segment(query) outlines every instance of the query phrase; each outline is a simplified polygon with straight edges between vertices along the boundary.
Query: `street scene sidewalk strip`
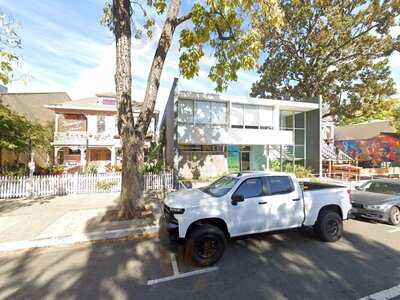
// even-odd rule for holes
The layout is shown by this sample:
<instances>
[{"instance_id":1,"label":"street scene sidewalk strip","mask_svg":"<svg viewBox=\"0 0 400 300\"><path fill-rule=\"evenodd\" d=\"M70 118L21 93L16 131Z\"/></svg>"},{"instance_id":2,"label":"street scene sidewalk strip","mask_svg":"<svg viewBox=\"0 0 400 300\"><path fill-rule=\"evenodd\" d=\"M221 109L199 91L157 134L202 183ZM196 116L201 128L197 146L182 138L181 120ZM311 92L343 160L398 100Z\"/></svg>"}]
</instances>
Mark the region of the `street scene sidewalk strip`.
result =
<instances>
[{"instance_id":1,"label":"street scene sidewalk strip","mask_svg":"<svg viewBox=\"0 0 400 300\"><path fill-rule=\"evenodd\" d=\"M158 224L153 226L148 226L140 228L131 228L111 230L103 232L94 232L83 234L68 236L62 236L51 238L40 239L20 241L0 243L0 252L5 252L21 250L26 250L34 248L40 248L54 246L60 246L71 245L76 243L96 241L122 238L138 234L146 234L157 233L159 228Z\"/></svg>"},{"instance_id":2,"label":"street scene sidewalk strip","mask_svg":"<svg viewBox=\"0 0 400 300\"><path fill-rule=\"evenodd\" d=\"M171 253L171 263L174 275L152 280L147 281L147 285L154 285L160 283L174 280L188 277L207 273L219 270L217 266L213 267L204 268L202 269L184 273L179 273L179 272L175 255Z\"/></svg>"},{"instance_id":3,"label":"street scene sidewalk strip","mask_svg":"<svg viewBox=\"0 0 400 300\"><path fill-rule=\"evenodd\" d=\"M400 296L400 285L398 285L396 286L386 290L381 291L371 295L358 299L359 300L385 300L392 299L396 297Z\"/></svg>"}]
</instances>

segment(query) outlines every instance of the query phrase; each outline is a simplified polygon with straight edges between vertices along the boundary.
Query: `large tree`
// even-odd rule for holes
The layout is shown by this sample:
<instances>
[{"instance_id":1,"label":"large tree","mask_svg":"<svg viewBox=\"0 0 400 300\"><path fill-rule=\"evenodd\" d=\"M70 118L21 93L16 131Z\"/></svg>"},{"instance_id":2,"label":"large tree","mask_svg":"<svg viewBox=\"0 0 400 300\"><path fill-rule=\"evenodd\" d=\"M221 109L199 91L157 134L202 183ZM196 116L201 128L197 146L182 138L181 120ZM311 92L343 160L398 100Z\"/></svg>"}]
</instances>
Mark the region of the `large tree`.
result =
<instances>
[{"instance_id":1,"label":"large tree","mask_svg":"<svg viewBox=\"0 0 400 300\"><path fill-rule=\"evenodd\" d=\"M15 53L15 49L21 48L21 40L19 36L16 31L16 22L11 18L6 15L0 11L0 83L4 84L8 84L11 79L11 75L13 67L13 63L17 62L18 58Z\"/></svg>"},{"instance_id":2,"label":"large tree","mask_svg":"<svg viewBox=\"0 0 400 300\"><path fill-rule=\"evenodd\" d=\"M199 71L199 62L204 55L213 55L215 62L210 69L209 76L216 84L216 89L220 91L227 87L227 82L237 79L237 72L241 69L251 69L256 66L256 62L261 52L261 41L264 33L270 31L269 27L277 27L281 25L281 12L275 0L254 1L246 0L210 0L187 4L182 10L183 5L180 0L151 0L145 1L113 0L112 3L106 4L103 22L110 26L115 36L116 42L116 72L115 77L118 106L118 127L122 142L123 160L121 202L120 218L130 218L139 214L143 206L143 193L141 173L143 162L143 142L153 114L160 82L163 67L175 33L178 26L184 23L188 24L180 31L180 42L181 52L179 66L182 74L188 78L196 76ZM151 28L155 21L147 16L153 15L146 10L153 7L157 13L165 18L149 72L144 99L140 114L137 119L133 118L131 99L132 94L131 85L131 35L140 36L142 25L147 33L151 36ZM146 19L145 23L140 25L138 13L143 13ZM180 10L186 11L181 15Z\"/></svg>"},{"instance_id":3,"label":"large tree","mask_svg":"<svg viewBox=\"0 0 400 300\"><path fill-rule=\"evenodd\" d=\"M331 116L335 121L363 116L367 118L386 106L381 101L396 92L394 82L391 77L388 58L393 52L399 50L400 40L398 31L393 30L399 21L400 5L399 0L378 0L374 1L356 0L327 1L315 0L280 0L281 6L284 12L284 25L280 30L270 29L269 38L264 42L265 60L259 69L260 80L253 84L251 95L262 97L293 97L297 99L307 99L322 96L326 109L323 116Z\"/></svg>"}]
</instances>

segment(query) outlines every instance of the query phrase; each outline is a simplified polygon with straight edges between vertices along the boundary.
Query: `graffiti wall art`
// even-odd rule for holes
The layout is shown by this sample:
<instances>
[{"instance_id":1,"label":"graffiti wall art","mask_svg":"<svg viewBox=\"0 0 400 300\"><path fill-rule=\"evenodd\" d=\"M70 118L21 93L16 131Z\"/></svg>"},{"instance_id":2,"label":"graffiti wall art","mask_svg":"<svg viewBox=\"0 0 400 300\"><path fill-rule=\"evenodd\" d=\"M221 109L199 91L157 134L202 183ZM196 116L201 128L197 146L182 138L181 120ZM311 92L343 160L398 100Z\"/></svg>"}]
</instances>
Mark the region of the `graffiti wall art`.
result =
<instances>
[{"instance_id":1,"label":"graffiti wall art","mask_svg":"<svg viewBox=\"0 0 400 300\"><path fill-rule=\"evenodd\" d=\"M375 167L379 166L384 162L400 162L400 135L389 133L382 133L373 138L358 140L350 140L336 141L335 143L336 147L343 151L347 154L356 159L361 163L367 164Z\"/></svg>"}]
</instances>

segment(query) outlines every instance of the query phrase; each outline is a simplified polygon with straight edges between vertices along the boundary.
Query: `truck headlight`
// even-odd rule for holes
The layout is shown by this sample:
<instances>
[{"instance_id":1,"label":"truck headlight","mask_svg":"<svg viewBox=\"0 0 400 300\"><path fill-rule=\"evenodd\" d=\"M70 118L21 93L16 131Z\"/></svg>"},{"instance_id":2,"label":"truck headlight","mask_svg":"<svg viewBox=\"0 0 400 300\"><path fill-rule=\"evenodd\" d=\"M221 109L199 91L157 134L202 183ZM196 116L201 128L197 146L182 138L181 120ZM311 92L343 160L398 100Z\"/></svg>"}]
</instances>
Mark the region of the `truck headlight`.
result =
<instances>
[{"instance_id":1,"label":"truck headlight","mask_svg":"<svg viewBox=\"0 0 400 300\"><path fill-rule=\"evenodd\" d=\"M184 208L172 208L171 206L170 211L172 214L183 214L185 210Z\"/></svg>"}]
</instances>

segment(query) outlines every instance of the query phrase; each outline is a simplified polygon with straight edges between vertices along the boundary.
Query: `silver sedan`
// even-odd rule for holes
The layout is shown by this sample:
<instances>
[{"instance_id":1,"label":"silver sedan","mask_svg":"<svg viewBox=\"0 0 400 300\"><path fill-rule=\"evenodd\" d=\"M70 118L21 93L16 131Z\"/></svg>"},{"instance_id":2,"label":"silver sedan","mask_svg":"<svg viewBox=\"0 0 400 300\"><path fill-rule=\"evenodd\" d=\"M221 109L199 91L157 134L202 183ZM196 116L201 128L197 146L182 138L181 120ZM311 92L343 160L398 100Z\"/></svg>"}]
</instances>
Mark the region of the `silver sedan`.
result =
<instances>
[{"instance_id":1,"label":"silver sedan","mask_svg":"<svg viewBox=\"0 0 400 300\"><path fill-rule=\"evenodd\" d=\"M380 179L378 180L371 180L356 188L356 191L351 192L352 204L352 213L355 217L359 217L371 219L388 223L392 225L400 225L400 181L385 179Z\"/></svg>"}]
</instances>

